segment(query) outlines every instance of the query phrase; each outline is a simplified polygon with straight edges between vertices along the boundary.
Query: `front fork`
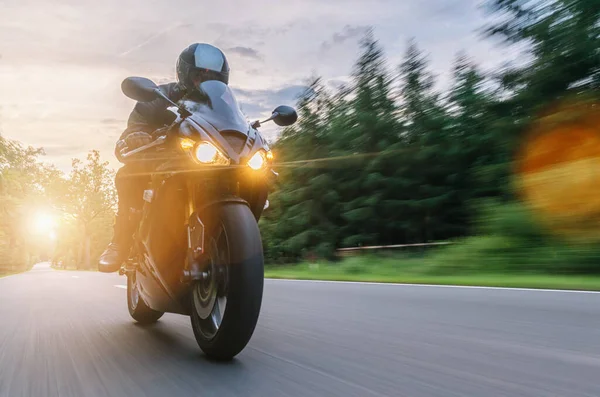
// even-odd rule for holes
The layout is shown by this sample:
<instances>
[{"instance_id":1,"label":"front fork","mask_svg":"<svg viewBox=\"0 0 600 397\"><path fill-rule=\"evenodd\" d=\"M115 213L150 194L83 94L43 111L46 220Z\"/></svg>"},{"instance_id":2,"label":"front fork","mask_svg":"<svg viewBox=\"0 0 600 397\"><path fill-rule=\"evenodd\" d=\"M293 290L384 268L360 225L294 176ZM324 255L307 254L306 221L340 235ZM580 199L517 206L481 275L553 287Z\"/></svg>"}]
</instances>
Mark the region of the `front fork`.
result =
<instances>
[{"instance_id":1,"label":"front fork","mask_svg":"<svg viewBox=\"0 0 600 397\"><path fill-rule=\"evenodd\" d=\"M187 250L186 262L182 276L182 282L190 282L198 280L202 280L207 277L201 265L200 259L204 253L205 249L205 226L196 211L197 193L192 181L188 180L186 184L187 196L187 203L188 202L186 214Z\"/></svg>"},{"instance_id":2,"label":"front fork","mask_svg":"<svg viewBox=\"0 0 600 397\"><path fill-rule=\"evenodd\" d=\"M140 223L143 216L143 210L131 207L129 212L130 222L136 225L135 233L132 238L131 247L128 258L121 267L118 272L120 276L125 275L129 276L135 272L139 267L137 261L139 257L135 246L138 242L138 235L141 227ZM152 199L152 190L145 190L143 196L144 201L150 203Z\"/></svg>"},{"instance_id":3,"label":"front fork","mask_svg":"<svg viewBox=\"0 0 600 397\"><path fill-rule=\"evenodd\" d=\"M119 275L121 276L125 275L128 277L136 271L138 267L137 264L134 259L130 258L123 265L119 270Z\"/></svg>"},{"instance_id":4,"label":"front fork","mask_svg":"<svg viewBox=\"0 0 600 397\"><path fill-rule=\"evenodd\" d=\"M198 191L192 180L188 179L186 182L187 198L187 206L185 215L185 220L187 236L187 251L186 262L183 273L181 277L181 282L190 282L203 280L208 277L206 271L206 258L202 258L206 252L206 244L207 238L205 225L200 218L197 211L197 205L203 197L198 197L202 192ZM264 176L267 179L264 182L267 186L273 184L277 178L279 174L270 168ZM260 208L254 208L253 211L258 220L263 210L268 208L269 204L265 196L265 202L260 204ZM239 196L240 187L238 183L235 187L231 187L235 196ZM256 199L256 197L250 197L249 199Z\"/></svg>"},{"instance_id":5,"label":"front fork","mask_svg":"<svg viewBox=\"0 0 600 397\"><path fill-rule=\"evenodd\" d=\"M206 278L200 260L205 251L205 227L203 223L196 212L194 211L188 219L187 234L188 250L186 260L186 266L184 267L183 280L181 281L188 281L201 280Z\"/></svg>"}]
</instances>

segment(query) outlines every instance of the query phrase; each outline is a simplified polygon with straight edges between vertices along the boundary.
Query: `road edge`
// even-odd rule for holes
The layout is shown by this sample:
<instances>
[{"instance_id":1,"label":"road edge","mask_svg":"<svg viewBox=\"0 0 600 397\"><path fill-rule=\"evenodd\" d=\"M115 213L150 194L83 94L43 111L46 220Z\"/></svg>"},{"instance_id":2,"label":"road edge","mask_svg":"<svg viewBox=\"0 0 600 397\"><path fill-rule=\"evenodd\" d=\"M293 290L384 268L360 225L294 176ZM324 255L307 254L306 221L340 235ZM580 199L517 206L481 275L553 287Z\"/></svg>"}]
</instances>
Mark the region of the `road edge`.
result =
<instances>
[{"instance_id":1,"label":"road edge","mask_svg":"<svg viewBox=\"0 0 600 397\"><path fill-rule=\"evenodd\" d=\"M600 294L600 291L592 290L568 289L535 288L521 287L509 287L487 286L462 285L446 284L430 284L408 283L382 282L331 280L321 280L301 279L281 278L265 277L265 280L276 281L294 282L315 283L345 284L366 285L389 286L421 287L436 288L474 289L495 290L518 291L552 292L571 293Z\"/></svg>"}]
</instances>

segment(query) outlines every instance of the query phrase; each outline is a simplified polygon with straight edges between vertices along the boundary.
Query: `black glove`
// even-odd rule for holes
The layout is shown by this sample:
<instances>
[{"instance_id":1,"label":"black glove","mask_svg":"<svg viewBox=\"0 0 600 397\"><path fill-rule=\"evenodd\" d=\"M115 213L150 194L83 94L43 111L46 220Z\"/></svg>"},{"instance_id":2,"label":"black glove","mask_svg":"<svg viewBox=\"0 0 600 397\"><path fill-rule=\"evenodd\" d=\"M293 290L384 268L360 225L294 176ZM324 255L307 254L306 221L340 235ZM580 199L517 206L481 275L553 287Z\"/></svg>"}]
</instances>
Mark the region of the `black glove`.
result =
<instances>
[{"instance_id":1,"label":"black glove","mask_svg":"<svg viewBox=\"0 0 600 397\"><path fill-rule=\"evenodd\" d=\"M115 155L120 162L124 162L124 161L121 155L123 151L130 151L137 148L145 145L153 141L152 136L144 132L135 132L128 135L124 138L119 140L116 144L115 151Z\"/></svg>"},{"instance_id":2,"label":"black glove","mask_svg":"<svg viewBox=\"0 0 600 397\"><path fill-rule=\"evenodd\" d=\"M134 132L124 137L124 141L128 149L128 150L132 150L148 144L152 142L153 140L152 136L144 132Z\"/></svg>"}]
</instances>

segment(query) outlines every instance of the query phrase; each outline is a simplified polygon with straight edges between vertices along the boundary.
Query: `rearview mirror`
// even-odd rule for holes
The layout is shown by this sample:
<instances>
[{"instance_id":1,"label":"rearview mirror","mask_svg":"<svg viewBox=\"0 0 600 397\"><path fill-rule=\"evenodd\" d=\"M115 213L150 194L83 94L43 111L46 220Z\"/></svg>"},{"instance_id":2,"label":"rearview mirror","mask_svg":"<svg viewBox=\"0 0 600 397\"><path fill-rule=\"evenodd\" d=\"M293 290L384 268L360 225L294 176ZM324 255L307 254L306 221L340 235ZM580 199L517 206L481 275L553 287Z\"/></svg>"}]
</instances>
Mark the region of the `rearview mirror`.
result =
<instances>
[{"instance_id":1,"label":"rearview mirror","mask_svg":"<svg viewBox=\"0 0 600 397\"><path fill-rule=\"evenodd\" d=\"M277 107L273 112L271 119L279 126L283 127L292 125L296 122L298 117L296 112L294 108L287 106L282 105Z\"/></svg>"},{"instance_id":2,"label":"rearview mirror","mask_svg":"<svg viewBox=\"0 0 600 397\"><path fill-rule=\"evenodd\" d=\"M132 99L136 100L140 102L150 102L154 100L158 97L156 90L158 90L158 86L153 82L147 78L139 77L128 77L122 82L121 87L123 93L128 97Z\"/></svg>"}]
</instances>

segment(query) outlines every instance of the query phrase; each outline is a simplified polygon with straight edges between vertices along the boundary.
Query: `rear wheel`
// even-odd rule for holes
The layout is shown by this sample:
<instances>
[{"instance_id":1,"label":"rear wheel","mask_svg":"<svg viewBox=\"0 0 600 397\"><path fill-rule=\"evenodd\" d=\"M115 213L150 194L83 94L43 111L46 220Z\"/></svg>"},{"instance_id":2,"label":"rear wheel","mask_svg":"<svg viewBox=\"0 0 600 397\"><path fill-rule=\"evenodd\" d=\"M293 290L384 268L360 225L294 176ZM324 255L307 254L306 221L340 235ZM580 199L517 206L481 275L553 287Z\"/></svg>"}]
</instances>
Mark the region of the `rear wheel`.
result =
<instances>
[{"instance_id":1,"label":"rear wheel","mask_svg":"<svg viewBox=\"0 0 600 397\"><path fill-rule=\"evenodd\" d=\"M154 323L163 316L163 312L156 311L148 307L140 295L138 285L136 281L136 271L134 271L127 276L128 281L127 284L127 299L129 312L133 319L134 319L141 324L149 324Z\"/></svg>"},{"instance_id":2,"label":"rear wheel","mask_svg":"<svg viewBox=\"0 0 600 397\"><path fill-rule=\"evenodd\" d=\"M191 300L192 308L191 321L195 337L201 349L211 358L222 360L230 360L243 349L251 338L258 320L262 300L264 277L262 243L257 223L251 211L245 204L223 204L207 226L207 237L205 242L207 261L203 269L203 279L194 285Z\"/></svg>"}]
</instances>

